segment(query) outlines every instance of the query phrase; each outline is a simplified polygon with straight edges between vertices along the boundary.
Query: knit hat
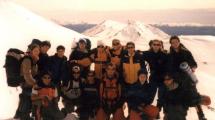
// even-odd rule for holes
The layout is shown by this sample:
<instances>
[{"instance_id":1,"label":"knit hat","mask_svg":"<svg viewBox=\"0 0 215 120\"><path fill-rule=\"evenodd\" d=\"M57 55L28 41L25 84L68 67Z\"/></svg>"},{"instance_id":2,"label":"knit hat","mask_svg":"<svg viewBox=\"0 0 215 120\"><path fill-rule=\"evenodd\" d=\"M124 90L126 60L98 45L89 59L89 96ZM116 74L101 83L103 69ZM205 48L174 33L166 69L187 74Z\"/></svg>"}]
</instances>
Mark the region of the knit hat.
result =
<instances>
[{"instance_id":1,"label":"knit hat","mask_svg":"<svg viewBox=\"0 0 215 120\"><path fill-rule=\"evenodd\" d=\"M98 40L97 42L97 46L104 46L104 44L102 40Z\"/></svg>"}]
</instances>

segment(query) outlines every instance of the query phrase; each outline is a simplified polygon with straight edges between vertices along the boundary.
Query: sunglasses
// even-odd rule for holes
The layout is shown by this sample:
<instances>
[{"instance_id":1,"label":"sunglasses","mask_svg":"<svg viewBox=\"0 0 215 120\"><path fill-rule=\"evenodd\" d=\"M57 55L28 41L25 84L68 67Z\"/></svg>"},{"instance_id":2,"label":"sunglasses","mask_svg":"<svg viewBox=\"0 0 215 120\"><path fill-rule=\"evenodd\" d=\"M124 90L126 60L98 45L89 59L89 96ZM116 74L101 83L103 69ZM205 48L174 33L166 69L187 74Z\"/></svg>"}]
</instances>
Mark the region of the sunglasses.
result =
<instances>
[{"instance_id":1,"label":"sunglasses","mask_svg":"<svg viewBox=\"0 0 215 120\"><path fill-rule=\"evenodd\" d=\"M167 77L169 78L164 78L164 80L172 80L172 78L171 78Z\"/></svg>"},{"instance_id":2,"label":"sunglasses","mask_svg":"<svg viewBox=\"0 0 215 120\"><path fill-rule=\"evenodd\" d=\"M97 46L97 48L104 48L104 46Z\"/></svg>"},{"instance_id":3,"label":"sunglasses","mask_svg":"<svg viewBox=\"0 0 215 120\"><path fill-rule=\"evenodd\" d=\"M118 44L120 43L114 43L111 45L116 46L120 45Z\"/></svg>"},{"instance_id":4,"label":"sunglasses","mask_svg":"<svg viewBox=\"0 0 215 120\"><path fill-rule=\"evenodd\" d=\"M127 49L133 49L134 47L132 45L131 47L127 47Z\"/></svg>"},{"instance_id":5,"label":"sunglasses","mask_svg":"<svg viewBox=\"0 0 215 120\"><path fill-rule=\"evenodd\" d=\"M88 75L88 77L94 77L94 75Z\"/></svg>"},{"instance_id":6,"label":"sunglasses","mask_svg":"<svg viewBox=\"0 0 215 120\"><path fill-rule=\"evenodd\" d=\"M51 77L42 77L42 79L49 79L50 81Z\"/></svg>"},{"instance_id":7,"label":"sunglasses","mask_svg":"<svg viewBox=\"0 0 215 120\"><path fill-rule=\"evenodd\" d=\"M80 72L75 72L72 74L80 74Z\"/></svg>"},{"instance_id":8,"label":"sunglasses","mask_svg":"<svg viewBox=\"0 0 215 120\"><path fill-rule=\"evenodd\" d=\"M153 44L153 46L162 46L159 44Z\"/></svg>"}]
</instances>

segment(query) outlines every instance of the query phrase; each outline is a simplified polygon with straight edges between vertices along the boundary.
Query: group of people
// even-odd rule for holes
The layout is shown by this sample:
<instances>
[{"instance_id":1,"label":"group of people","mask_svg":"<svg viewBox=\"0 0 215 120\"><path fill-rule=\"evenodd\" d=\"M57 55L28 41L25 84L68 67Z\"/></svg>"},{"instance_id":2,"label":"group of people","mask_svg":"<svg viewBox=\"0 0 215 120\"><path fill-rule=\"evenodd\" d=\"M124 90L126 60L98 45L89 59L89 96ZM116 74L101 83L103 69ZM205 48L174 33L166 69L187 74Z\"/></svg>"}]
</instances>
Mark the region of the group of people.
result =
<instances>
[{"instance_id":1,"label":"group of people","mask_svg":"<svg viewBox=\"0 0 215 120\"><path fill-rule=\"evenodd\" d=\"M23 81L21 84L22 91L19 97L19 105L14 118L19 118L22 120L31 120L33 115L38 120L62 120L67 114L74 113L78 115L80 120L87 120L91 118L98 120L105 120L109 119L118 120L152 120L159 117L159 113L163 107L164 116L163 120L185 120L188 108L193 106L197 106L204 103L201 96L198 92L194 83L191 77L179 67L182 62L187 62L194 73L197 66L197 64L189 50L182 44L178 36L172 36L169 41L171 46L169 52L165 51L162 40L151 40L149 43L149 50L144 51L136 50L134 42L128 42L124 47L118 39L112 40L112 46L106 46L102 41L98 41L96 48L92 49L89 43L89 39L83 38L78 41L76 47L72 49L69 59L64 55L65 51L65 46L59 45L56 49L56 53L51 57L47 53L51 45L49 41L44 41L34 40L29 46L26 54L22 61L20 74L23 76ZM154 100L158 88L158 96L157 105L153 107L152 103ZM127 103L128 111L128 117L124 116L125 103ZM59 110L58 103L62 97L63 108ZM94 70L89 69L93 63Z\"/></svg>"}]
</instances>

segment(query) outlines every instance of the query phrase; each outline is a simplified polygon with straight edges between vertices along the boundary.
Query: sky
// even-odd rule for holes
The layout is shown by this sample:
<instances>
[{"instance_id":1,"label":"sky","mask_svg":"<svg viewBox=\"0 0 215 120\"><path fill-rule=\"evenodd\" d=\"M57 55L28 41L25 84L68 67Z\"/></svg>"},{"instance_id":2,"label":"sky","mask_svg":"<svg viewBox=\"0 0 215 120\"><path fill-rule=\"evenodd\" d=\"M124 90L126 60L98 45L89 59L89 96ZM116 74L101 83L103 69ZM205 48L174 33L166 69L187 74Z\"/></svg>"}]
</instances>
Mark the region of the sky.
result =
<instances>
[{"instance_id":1,"label":"sky","mask_svg":"<svg viewBox=\"0 0 215 120\"><path fill-rule=\"evenodd\" d=\"M73 0L15 0L16 2L24 5L29 7L29 8L45 10L56 9L66 9L71 10L92 11L98 11L105 10L109 11L118 10L135 10L139 9L143 10L154 9L190 9L209 8L215 8L215 0L122 0Z\"/></svg>"},{"instance_id":2,"label":"sky","mask_svg":"<svg viewBox=\"0 0 215 120\"><path fill-rule=\"evenodd\" d=\"M63 24L68 23L77 23L81 22L94 23L98 23L103 21L107 19L116 20L121 22L125 22L129 19L139 20L148 23L164 23L169 22L176 23L178 22L210 24L215 24L215 21L213 21L215 18L215 0L11 0L16 3L23 6L28 9L40 15L58 22Z\"/></svg>"}]
</instances>

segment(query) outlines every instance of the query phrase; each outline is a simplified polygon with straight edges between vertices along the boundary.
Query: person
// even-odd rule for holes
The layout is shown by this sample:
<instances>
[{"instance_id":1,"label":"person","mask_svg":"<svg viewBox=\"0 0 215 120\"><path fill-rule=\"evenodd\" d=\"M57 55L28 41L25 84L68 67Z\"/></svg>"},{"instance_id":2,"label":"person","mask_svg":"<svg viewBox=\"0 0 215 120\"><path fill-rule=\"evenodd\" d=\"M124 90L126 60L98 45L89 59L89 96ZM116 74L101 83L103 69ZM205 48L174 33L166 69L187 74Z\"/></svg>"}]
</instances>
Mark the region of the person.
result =
<instances>
[{"instance_id":1,"label":"person","mask_svg":"<svg viewBox=\"0 0 215 120\"><path fill-rule=\"evenodd\" d=\"M163 99L164 103L163 102L164 114L164 120L186 120L187 111L190 106L197 106L195 105L203 104L204 102L200 94L196 94L194 97L192 85L190 86L183 84L179 83L177 79L182 79L174 77L171 73L166 73L164 77L164 82L166 90L165 90Z\"/></svg>"},{"instance_id":2,"label":"person","mask_svg":"<svg viewBox=\"0 0 215 120\"><path fill-rule=\"evenodd\" d=\"M151 105L151 101L153 100L153 96L150 93L150 87L147 80L148 73L147 70L143 69L142 69L138 71L138 82L137 80L134 84L126 86L126 93L125 91L126 100L128 104L129 110L129 119L132 120L150 120L155 118L158 113L158 108ZM150 112L146 110L149 108L150 108L150 111L155 111L155 113L153 113L147 114Z\"/></svg>"},{"instance_id":3,"label":"person","mask_svg":"<svg viewBox=\"0 0 215 120\"><path fill-rule=\"evenodd\" d=\"M143 51L142 54L143 59L144 59L148 62L150 70L149 82L151 90L150 91L154 99L158 88L158 95L157 108L158 106L161 110L160 98L162 97L162 93L164 88L163 80L164 74L167 70L166 65L167 67L168 58L167 54L163 52L161 48L161 44L160 40L155 40L157 39L149 41L151 42L149 51ZM152 104L153 100L153 98L151 102Z\"/></svg>"},{"instance_id":4,"label":"person","mask_svg":"<svg viewBox=\"0 0 215 120\"><path fill-rule=\"evenodd\" d=\"M169 58L168 63L168 72L172 73L176 79L179 84L183 84L185 86L191 87L192 89L192 94L193 100L199 94L197 89L196 86L196 80L192 79L193 78L188 75L190 74L188 74L180 68L180 65L185 62L187 63L191 70L192 74L194 74L197 67L197 64L192 54L180 41L179 37L177 36L172 36L169 41L171 45L170 48ZM199 119L206 119L204 115L203 111L200 105L197 105L196 107Z\"/></svg>"},{"instance_id":5,"label":"person","mask_svg":"<svg viewBox=\"0 0 215 120\"><path fill-rule=\"evenodd\" d=\"M65 117L68 113L75 112L79 115L80 115L80 108L81 96L82 92L81 91L82 85L85 81L85 80L81 75L81 67L78 65L76 65L70 64L69 68L69 80L65 81L64 82L61 88L62 96L62 102L64 106L65 107L60 110L65 114Z\"/></svg>"},{"instance_id":6,"label":"person","mask_svg":"<svg viewBox=\"0 0 215 120\"><path fill-rule=\"evenodd\" d=\"M100 92L99 90L100 98L100 106L97 112L96 119L97 120L105 120L111 117L110 116L112 113L113 115L113 120L123 120L125 119L122 107L123 106L123 102L121 92L121 86L118 79L118 75L116 73L116 67L114 64L110 63L109 63L106 68L106 72L101 83L100 84Z\"/></svg>"},{"instance_id":7,"label":"person","mask_svg":"<svg viewBox=\"0 0 215 120\"><path fill-rule=\"evenodd\" d=\"M90 70L87 75L86 80L87 81L83 83L81 90L82 92L81 97L80 114L80 120L86 120L91 118L92 119L94 118L98 109L99 105L99 82L100 81L96 80L95 76L95 72L91 70Z\"/></svg>"},{"instance_id":8,"label":"person","mask_svg":"<svg viewBox=\"0 0 215 120\"><path fill-rule=\"evenodd\" d=\"M104 43L102 41L98 41L97 44L97 48L93 49L91 54L91 58L95 64L94 67L96 78L100 80L102 79L105 72L106 64L109 63L110 59L110 55L109 52L108 47L104 46Z\"/></svg>"},{"instance_id":9,"label":"person","mask_svg":"<svg viewBox=\"0 0 215 120\"><path fill-rule=\"evenodd\" d=\"M48 71L49 57L48 53L47 53L51 46L51 43L48 41L42 41L42 43L40 45L40 52L39 56L40 60L39 58L37 65L38 63L38 74L40 74L40 72L44 71Z\"/></svg>"},{"instance_id":10,"label":"person","mask_svg":"<svg viewBox=\"0 0 215 120\"><path fill-rule=\"evenodd\" d=\"M137 72L141 69L146 69L145 61L141 56L139 52L135 51L135 44L132 42L128 42L126 45L126 49L127 49L123 54L121 60L121 66L120 70L123 71L123 75L119 76L122 78L123 78L125 83L127 84L131 84L135 83L138 79Z\"/></svg>"},{"instance_id":11,"label":"person","mask_svg":"<svg viewBox=\"0 0 215 120\"><path fill-rule=\"evenodd\" d=\"M19 100L18 109L17 107L16 113L14 117L15 119L26 120L31 120L31 118L30 116L32 104L31 103L31 97L32 87L33 87L37 86L36 81L34 77L37 75L37 71L38 69L37 64L36 64L39 59L40 48L39 46L35 44L31 44L28 48L29 50L28 54L22 59L21 65L21 69L20 73L22 77L23 75L23 82L21 85L22 91L19 96Z\"/></svg>"},{"instance_id":12,"label":"person","mask_svg":"<svg viewBox=\"0 0 215 120\"><path fill-rule=\"evenodd\" d=\"M32 89L32 94L31 96L32 104L36 106L36 114L35 119L37 120L41 120L41 118L44 120L62 120L64 117L63 113L59 110L58 105L58 99L57 101L58 94L57 89L51 82L51 73L47 71L42 71L40 74L40 76L38 82L37 81L38 87Z\"/></svg>"},{"instance_id":13,"label":"person","mask_svg":"<svg viewBox=\"0 0 215 120\"><path fill-rule=\"evenodd\" d=\"M110 59L111 63L112 63L116 65L118 72L119 72L120 63L124 48L123 47L120 42L121 41L117 39L113 39L112 42L112 47L110 50L111 59L110 57L111 61Z\"/></svg>"},{"instance_id":14,"label":"person","mask_svg":"<svg viewBox=\"0 0 215 120\"><path fill-rule=\"evenodd\" d=\"M67 57L63 54L65 54L65 47L61 45L60 45L58 46L57 46L55 55L51 56L50 55L49 62L49 67L48 67L50 72L52 73L53 79L53 83L59 90L60 85L61 87L62 82L66 80L67 76L66 77L67 69Z\"/></svg>"},{"instance_id":15,"label":"person","mask_svg":"<svg viewBox=\"0 0 215 120\"><path fill-rule=\"evenodd\" d=\"M71 53L69 57L69 62L73 64L79 64L77 65L81 66L82 70L81 75L85 77L86 77L88 71L89 71L91 63L90 54L90 49L87 49L87 43L85 39L80 39L77 44L77 47L75 48L74 49Z\"/></svg>"}]
</instances>

